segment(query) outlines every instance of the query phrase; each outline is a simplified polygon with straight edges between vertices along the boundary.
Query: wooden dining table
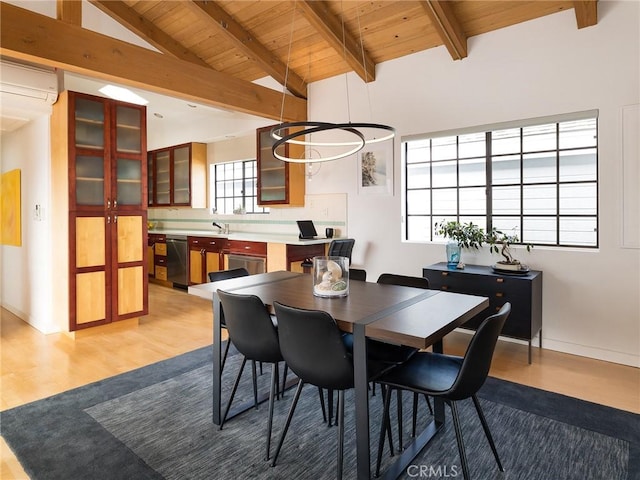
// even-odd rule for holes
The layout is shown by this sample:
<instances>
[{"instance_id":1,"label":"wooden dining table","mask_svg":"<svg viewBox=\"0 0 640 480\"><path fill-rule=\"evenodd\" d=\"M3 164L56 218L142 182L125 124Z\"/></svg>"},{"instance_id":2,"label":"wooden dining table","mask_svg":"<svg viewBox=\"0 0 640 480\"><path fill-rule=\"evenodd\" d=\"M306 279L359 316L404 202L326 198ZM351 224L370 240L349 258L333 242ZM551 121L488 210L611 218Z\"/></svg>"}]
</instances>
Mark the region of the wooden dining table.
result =
<instances>
[{"instance_id":1,"label":"wooden dining table","mask_svg":"<svg viewBox=\"0 0 640 480\"><path fill-rule=\"evenodd\" d=\"M354 339L353 356L354 366L357 478L362 480L371 478L369 400L367 370L366 337L396 344L401 344L423 349L430 347L436 352L442 352L442 341L443 337L488 307L490 301L486 297L358 281L350 281L348 297L326 298L313 296L311 275L284 271L278 271L192 286L188 287L188 293L213 300L214 331L213 358L213 424L221 424L221 376L220 372L221 356L221 322L222 315L217 290L258 296L273 311L274 301L298 308L322 310L332 315L341 330L353 333ZM387 469L382 478L398 478L443 425L445 418L443 401L437 399L434 403L434 420L405 449Z\"/></svg>"}]
</instances>

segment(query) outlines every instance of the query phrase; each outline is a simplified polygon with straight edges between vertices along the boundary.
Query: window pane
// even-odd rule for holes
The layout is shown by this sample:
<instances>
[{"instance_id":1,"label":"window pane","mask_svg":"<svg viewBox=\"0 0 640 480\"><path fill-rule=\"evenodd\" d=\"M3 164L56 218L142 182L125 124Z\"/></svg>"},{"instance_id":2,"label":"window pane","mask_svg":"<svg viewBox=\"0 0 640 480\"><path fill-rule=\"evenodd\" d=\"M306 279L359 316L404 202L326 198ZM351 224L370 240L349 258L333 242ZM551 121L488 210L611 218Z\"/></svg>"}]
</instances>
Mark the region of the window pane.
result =
<instances>
[{"instance_id":1,"label":"window pane","mask_svg":"<svg viewBox=\"0 0 640 480\"><path fill-rule=\"evenodd\" d=\"M519 217L510 217L493 217L493 227L507 235L517 235L519 239L522 239L522 234L520 226L521 221Z\"/></svg>"},{"instance_id":2,"label":"window pane","mask_svg":"<svg viewBox=\"0 0 640 480\"><path fill-rule=\"evenodd\" d=\"M597 144L597 119L585 119L575 121L563 122L560 124L559 131L559 148L563 149L587 147L595 147Z\"/></svg>"},{"instance_id":3,"label":"window pane","mask_svg":"<svg viewBox=\"0 0 640 480\"><path fill-rule=\"evenodd\" d=\"M556 244L556 221L555 217L550 218L532 217L525 217L523 220L523 229L524 227L522 241L526 243Z\"/></svg>"},{"instance_id":4,"label":"window pane","mask_svg":"<svg viewBox=\"0 0 640 480\"><path fill-rule=\"evenodd\" d=\"M430 173L428 164L417 164L413 165L407 165L407 173L406 186L410 189L430 186Z\"/></svg>"},{"instance_id":5,"label":"window pane","mask_svg":"<svg viewBox=\"0 0 640 480\"><path fill-rule=\"evenodd\" d=\"M551 124L532 126L523 128L523 152L531 152L556 149L556 123Z\"/></svg>"},{"instance_id":6,"label":"window pane","mask_svg":"<svg viewBox=\"0 0 640 480\"><path fill-rule=\"evenodd\" d=\"M456 161L445 161L441 162L436 162L432 163L432 170L433 174L432 183L432 187L449 187L457 185Z\"/></svg>"},{"instance_id":7,"label":"window pane","mask_svg":"<svg viewBox=\"0 0 640 480\"><path fill-rule=\"evenodd\" d=\"M508 156L495 158L492 158L492 183L495 185L520 183L520 155L515 156Z\"/></svg>"},{"instance_id":8,"label":"window pane","mask_svg":"<svg viewBox=\"0 0 640 480\"><path fill-rule=\"evenodd\" d=\"M551 154L528 154L523 157L523 182L527 183L556 182L556 157L555 152Z\"/></svg>"},{"instance_id":9,"label":"window pane","mask_svg":"<svg viewBox=\"0 0 640 480\"><path fill-rule=\"evenodd\" d=\"M416 141L408 142L407 151L407 156L406 160L408 164L419 162L427 162L431 160L430 153L430 140L420 140Z\"/></svg>"},{"instance_id":10,"label":"window pane","mask_svg":"<svg viewBox=\"0 0 640 480\"><path fill-rule=\"evenodd\" d=\"M484 157L486 154L486 136L484 132L477 133L459 136L459 158Z\"/></svg>"},{"instance_id":11,"label":"window pane","mask_svg":"<svg viewBox=\"0 0 640 480\"><path fill-rule=\"evenodd\" d=\"M523 189L523 214L545 214L554 215L557 213L556 208L556 185L541 185L539 186L525 186Z\"/></svg>"},{"instance_id":12,"label":"window pane","mask_svg":"<svg viewBox=\"0 0 640 480\"><path fill-rule=\"evenodd\" d=\"M460 222L463 223L473 223L473 224L478 226L484 230L486 231L486 217L485 215L481 216L470 216L466 215L464 216L460 216Z\"/></svg>"},{"instance_id":13,"label":"window pane","mask_svg":"<svg viewBox=\"0 0 640 480\"><path fill-rule=\"evenodd\" d=\"M597 246L597 222L596 218L573 218L569 217L560 219L560 244L583 246Z\"/></svg>"},{"instance_id":14,"label":"window pane","mask_svg":"<svg viewBox=\"0 0 640 480\"><path fill-rule=\"evenodd\" d=\"M409 215L422 214L429 214L431 210L430 197L430 190L413 190L407 192L407 212Z\"/></svg>"},{"instance_id":15,"label":"window pane","mask_svg":"<svg viewBox=\"0 0 640 480\"><path fill-rule=\"evenodd\" d=\"M587 184L574 184L560 185L560 215L596 215L597 211L597 188L595 183Z\"/></svg>"},{"instance_id":16,"label":"window pane","mask_svg":"<svg viewBox=\"0 0 640 480\"><path fill-rule=\"evenodd\" d=\"M511 186L509 187L493 187L492 192L492 208L493 214L519 214L521 206L520 203L520 186Z\"/></svg>"},{"instance_id":17,"label":"window pane","mask_svg":"<svg viewBox=\"0 0 640 480\"><path fill-rule=\"evenodd\" d=\"M597 176L597 154L596 149L586 149L584 150L574 150L560 153L560 181L585 181L596 180Z\"/></svg>"},{"instance_id":18,"label":"window pane","mask_svg":"<svg viewBox=\"0 0 640 480\"><path fill-rule=\"evenodd\" d=\"M486 175L485 158L481 159L461 160L459 163L459 185L462 186L486 185Z\"/></svg>"},{"instance_id":19,"label":"window pane","mask_svg":"<svg viewBox=\"0 0 640 480\"><path fill-rule=\"evenodd\" d=\"M408 240L419 241L427 241L431 240L430 234L432 221L430 216L411 216L407 218L407 236Z\"/></svg>"},{"instance_id":20,"label":"window pane","mask_svg":"<svg viewBox=\"0 0 640 480\"><path fill-rule=\"evenodd\" d=\"M437 190L433 190L432 195L432 213L435 215L457 215L457 194L456 189L439 189Z\"/></svg>"},{"instance_id":21,"label":"window pane","mask_svg":"<svg viewBox=\"0 0 640 480\"><path fill-rule=\"evenodd\" d=\"M492 132L492 155L509 154L520 152L520 128L515 128L513 129L500 130Z\"/></svg>"},{"instance_id":22,"label":"window pane","mask_svg":"<svg viewBox=\"0 0 640 480\"><path fill-rule=\"evenodd\" d=\"M432 160L434 161L438 160L455 159L456 157L456 137L455 136L451 137L446 137L436 138L432 139Z\"/></svg>"},{"instance_id":23,"label":"window pane","mask_svg":"<svg viewBox=\"0 0 640 480\"><path fill-rule=\"evenodd\" d=\"M459 193L460 195L460 214L486 214L486 198L485 187L479 188L468 188L460 189Z\"/></svg>"}]
</instances>

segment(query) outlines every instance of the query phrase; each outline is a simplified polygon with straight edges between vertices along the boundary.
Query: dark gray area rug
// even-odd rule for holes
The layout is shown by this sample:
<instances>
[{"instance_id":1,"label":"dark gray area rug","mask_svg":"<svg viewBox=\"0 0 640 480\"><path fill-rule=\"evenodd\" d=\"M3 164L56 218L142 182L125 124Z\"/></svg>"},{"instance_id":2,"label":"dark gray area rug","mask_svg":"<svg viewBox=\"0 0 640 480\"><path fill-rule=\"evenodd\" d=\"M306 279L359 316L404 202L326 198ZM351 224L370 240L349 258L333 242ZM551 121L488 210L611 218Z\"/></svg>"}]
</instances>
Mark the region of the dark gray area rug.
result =
<instances>
[{"instance_id":1,"label":"dark gray area rug","mask_svg":"<svg viewBox=\"0 0 640 480\"><path fill-rule=\"evenodd\" d=\"M212 369L211 348L204 348L181 356L0 413L2 434L32 479L331 479L335 478L337 429L323 423L317 391L312 385L305 388L277 464L273 469L264 459L267 403L231 419L222 430L211 423ZM472 478L482 480L491 479L640 480L640 416L634 414L512 383L489 378L479 395L506 472L499 473L470 400L461 402L460 407L465 442ZM418 457L402 478L463 478L449 411L447 407L447 425ZM353 397L348 393L345 412L345 479L355 478L355 450ZM273 453L293 395L290 389L284 399L276 402L272 446ZM381 407L381 394L370 397L371 418L372 465L377 445ZM240 355L229 357L223 380L225 402L240 362ZM235 404L252 398L250 371L247 367ZM404 444L410 441L410 395L405 394ZM431 418L423 401L420 407L420 426L424 426ZM259 377L260 388L267 389L271 366L265 366L264 374ZM392 460L385 446L384 465ZM397 446L398 435L394 426L394 440Z\"/></svg>"}]
</instances>

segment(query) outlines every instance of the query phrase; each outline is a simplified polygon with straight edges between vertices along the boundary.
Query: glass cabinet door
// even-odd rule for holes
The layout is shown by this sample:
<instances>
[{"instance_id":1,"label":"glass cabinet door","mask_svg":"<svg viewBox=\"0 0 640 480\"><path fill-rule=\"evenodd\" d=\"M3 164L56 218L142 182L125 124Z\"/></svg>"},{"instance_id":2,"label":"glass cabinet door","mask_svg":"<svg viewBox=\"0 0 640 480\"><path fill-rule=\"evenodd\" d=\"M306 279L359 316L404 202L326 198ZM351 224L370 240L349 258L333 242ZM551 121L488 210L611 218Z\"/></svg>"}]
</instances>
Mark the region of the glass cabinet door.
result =
<instances>
[{"instance_id":1,"label":"glass cabinet door","mask_svg":"<svg viewBox=\"0 0 640 480\"><path fill-rule=\"evenodd\" d=\"M100 206L104 204L105 194L105 175L106 167L104 155L105 141L105 104L101 101L78 97L75 100L74 124L75 132L74 144L75 148L75 205L80 206Z\"/></svg>"},{"instance_id":2,"label":"glass cabinet door","mask_svg":"<svg viewBox=\"0 0 640 480\"><path fill-rule=\"evenodd\" d=\"M148 205L150 206L154 205L154 196L153 165L153 154L148 152L147 159L147 165L148 187Z\"/></svg>"},{"instance_id":3,"label":"glass cabinet door","mask_svg":"<svg viewBox=\"0 0 640 480\"><path fill-rule=\"evenodd\" d=\"M131 205L142 206L142 175L141 162L137 160L118 158L117 161L116 184L116 196L118 205Z\"/></svg>"},{"instance_id":4,"label":"glass cabinet door","mask_svg":"<svg viewBox=\"0 0 640 480\"><path fill-rule=\"evenodd\" d=\"M136 108L119 105L116 109L116 151L124 153L132 153L137 154L141 153L141 116L142 112Z\"/></svg>"},{"instance_id":5,"label":"glass cabinet door","mask_svg":"<svg viewBox=\"0 0 640 480\"><path fill-rule=\"evenodd\" d=\"M174 167L173 178L173 204L180 204L189 205L190 201L190 166L189 162L190 158L190 146L179 147L173 150L173 163Z\"/></svg>"},{"instance_id":6,"label":"glass cabinet door","mask_svg":"<svg viewBox=\"0 0 640 480\"><path fill-rule=\"evenodd\" d=\"M170 151L167 151L156 152L155 165L156 189L156 205L168 205L171 203L170 192Z\"/></svg>"},{"instance_id":7,"label":"glass cabinet door","mask_svg":"<svg viewBox=\"0 0 640 480\"><path fill-rule=\"evenodd\" d=\"M280 204L287 202L287 180L286 163L274 157L272 151L272 146L274 141L270 135L270 127L259 130L258 144L259 146L258 159L259 176L258 187L258 205Z\"/></svg>"}]
</instances>

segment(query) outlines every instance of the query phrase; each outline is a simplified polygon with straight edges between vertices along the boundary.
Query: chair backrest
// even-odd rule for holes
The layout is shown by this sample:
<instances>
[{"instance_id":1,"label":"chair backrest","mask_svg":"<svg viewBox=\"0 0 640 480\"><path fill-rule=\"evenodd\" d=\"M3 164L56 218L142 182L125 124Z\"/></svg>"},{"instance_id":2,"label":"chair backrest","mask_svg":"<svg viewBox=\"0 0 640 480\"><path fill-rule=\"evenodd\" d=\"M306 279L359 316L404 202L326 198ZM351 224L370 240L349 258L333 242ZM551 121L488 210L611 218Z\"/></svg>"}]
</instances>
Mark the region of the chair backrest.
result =
<instances>
[{"instance_id":1,"label":"chair backrest","mask_svg":"<svg viewBox=\"0 0 640 480\"><path fill-rule=\"evenodd\" d=\"M274 302L278 326L279 339L281 352L290 369L304 382L323 388L337 390L342 390L353 387L354 381L353 360L347 351L342 339L342 335L335 321L331 315L324 311L300 309Z\"/></svg>"},{"instance_id":2,"label":"chair backrest","mask_svg":"<svg viewBox=\"0 0 640 480\"><path fill-rule=\"evenodd\" d=\"M467 348L458 376L446 396L453 400L465 399L476 393L483 385L488 375L498 337L501 332L505 322L511 311L511 304L507 301L497 313L490 316L481 323Z\"/></svg>"},{"instance_id":3,"label":"chair backrest","mask_svg":"<svg viewBox=\"0 0 640 480\"><path fill-rule=\"evenodd\" d=\"M211 272L208 273L209 281L213 282L250 275L247 269L241 267L241 268Z\"/></svg>"},{"instance_id":4,"label":"chair backrest","mask_svg":"<svg viewBox=\"0 0 640 480\"><path fill-rule=\"evenodd\" d=\"M362 281L366 281L367 274L365 270L361 269L349 268L349 279L352 280Z\"/></svg>"},{"instance_id":5,"label":"chair backrest","mask_svg":"<svg viewBox=\"0 0 640 480\"><path fill-rule=\"evenodd\" d=\"M258 296L238 294L217 290L224 314L226 325L231 341L240 353L250 360L273 363L282 360L278 338L278 332L272 321L268 309Z\"/></svg>"},{"instance_id":6,"label":"chair backrest","mask_svg":"<svg viewBox=\"0 0 640 480\"><path fill-rule=\"evenodd\" d=\"M355 239L338 239L332 240L329 246L327 254L329 256L340 256L349 258L349 263L351 263L352 251L355 243Z\"/></svg>"},{"instance_id":7,"label":"chair backrest","mask_svg":"<svg viewBox=\"0 0 640 480\"><path fill-rule=\"evenodd\" d=\"M387 284L420 288L425 289L429 289L429 283L428 279L421 277L417 277L409 276L387 273L383 273L378 277L377 283L382 284Z\"/></svg>"}]
</instances>

